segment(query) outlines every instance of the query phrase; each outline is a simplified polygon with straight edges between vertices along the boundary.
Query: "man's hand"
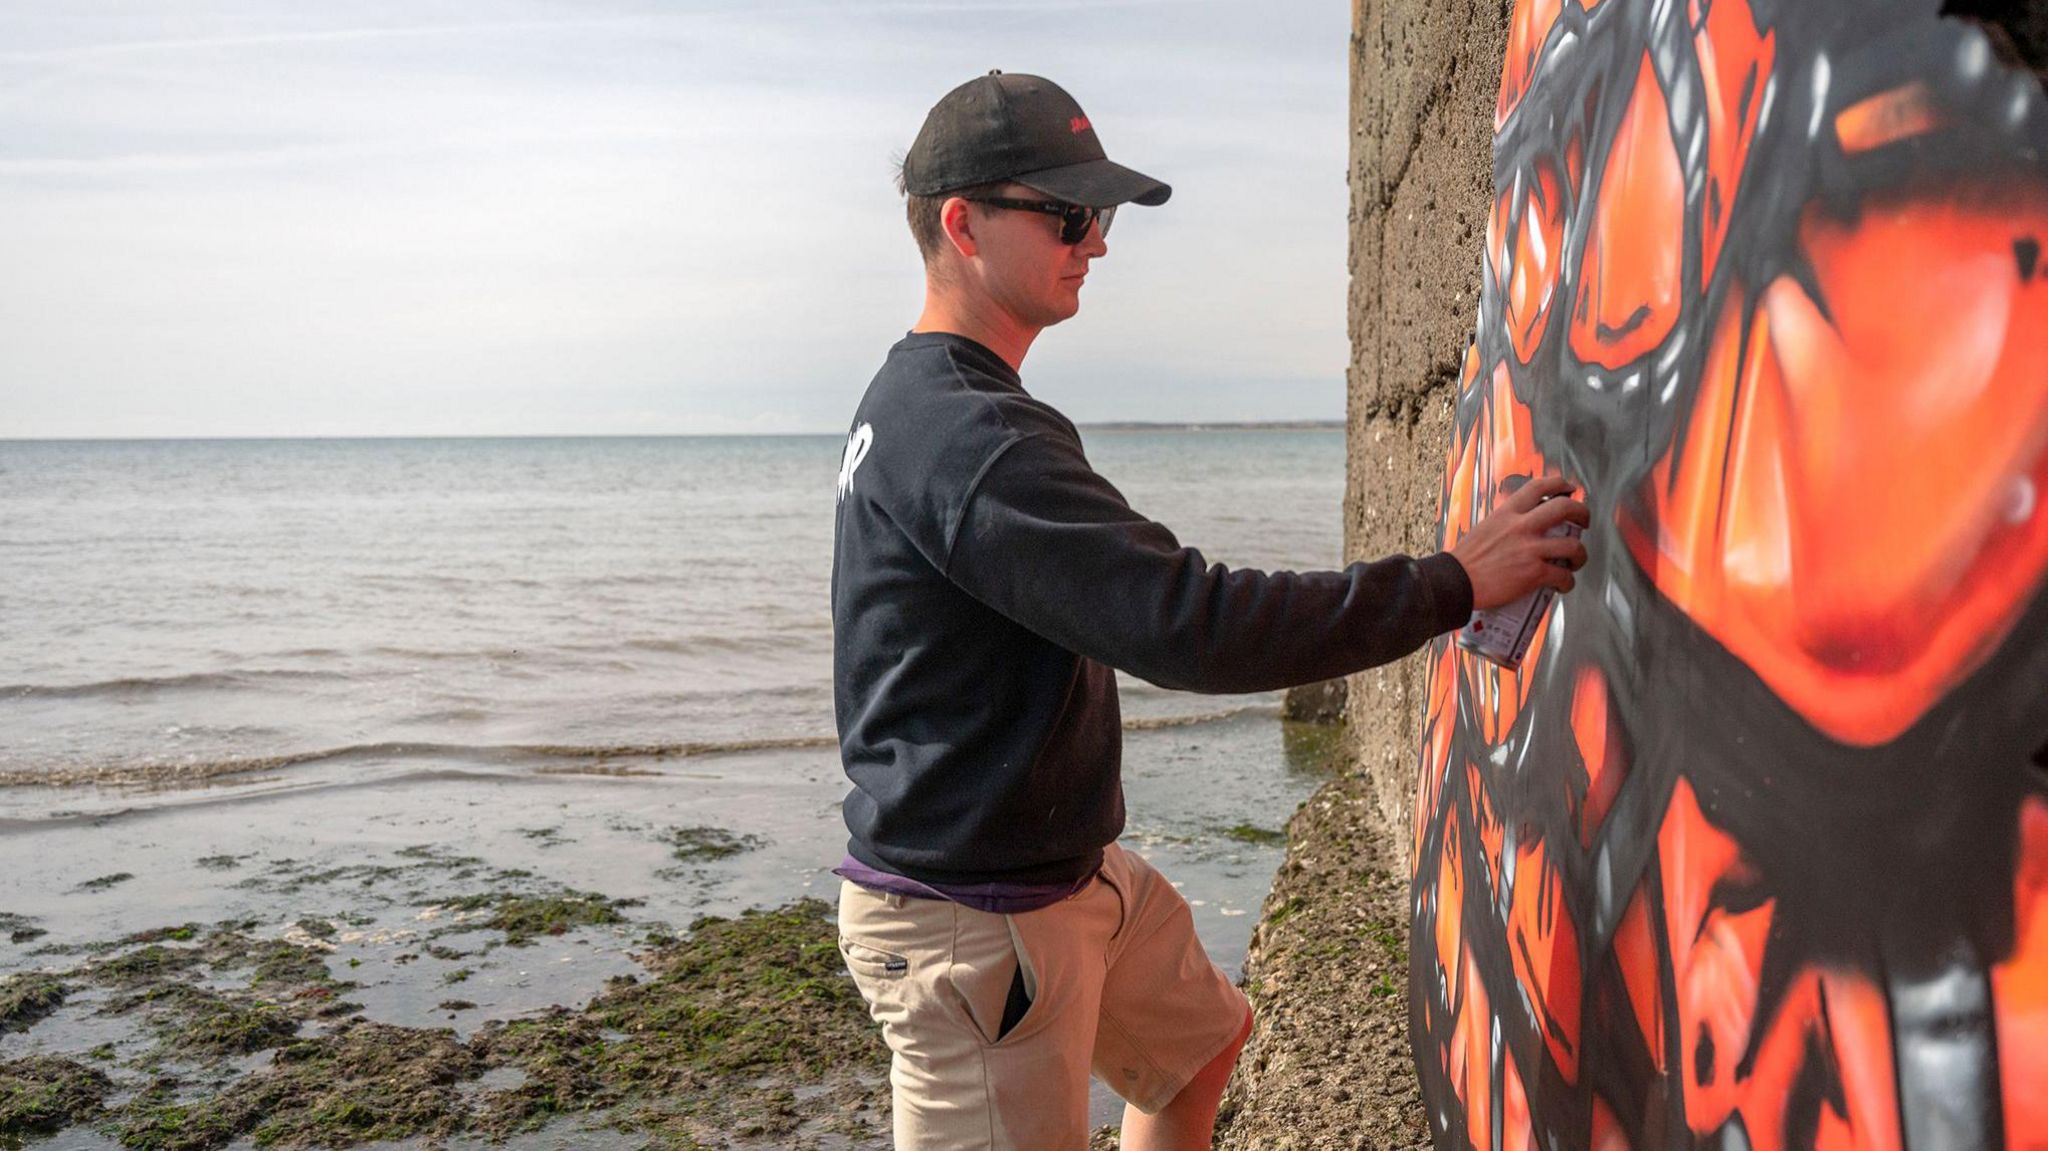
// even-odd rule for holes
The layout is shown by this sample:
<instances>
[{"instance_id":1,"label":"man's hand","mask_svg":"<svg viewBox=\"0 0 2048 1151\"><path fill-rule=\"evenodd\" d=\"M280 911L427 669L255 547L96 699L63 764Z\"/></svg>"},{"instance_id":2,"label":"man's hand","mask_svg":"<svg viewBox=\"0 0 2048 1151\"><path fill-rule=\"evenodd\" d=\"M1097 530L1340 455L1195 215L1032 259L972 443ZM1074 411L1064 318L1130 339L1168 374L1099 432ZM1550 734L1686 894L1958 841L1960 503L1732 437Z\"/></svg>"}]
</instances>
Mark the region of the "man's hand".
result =
<instances>
[{"instance_id":1,"label":"man's hand","mask_svg":"<svg viewBox=\"0 0 2048 1151\"><path fill-rule=\"evenodd\" d=\"M1576 487L1559 476L1543 476L1525 483L1462 537L1450 552L1464 568L1471 584L1475 611L1510 604L1544 585L1568 593L1576 583L1573 573L1587 562L1587 550L1578 538L1545 535L1558 524L1569 521L1584 528L1590 523L1588 507L1577 499L1562 498Z\"/></svg>"}]
</instances>

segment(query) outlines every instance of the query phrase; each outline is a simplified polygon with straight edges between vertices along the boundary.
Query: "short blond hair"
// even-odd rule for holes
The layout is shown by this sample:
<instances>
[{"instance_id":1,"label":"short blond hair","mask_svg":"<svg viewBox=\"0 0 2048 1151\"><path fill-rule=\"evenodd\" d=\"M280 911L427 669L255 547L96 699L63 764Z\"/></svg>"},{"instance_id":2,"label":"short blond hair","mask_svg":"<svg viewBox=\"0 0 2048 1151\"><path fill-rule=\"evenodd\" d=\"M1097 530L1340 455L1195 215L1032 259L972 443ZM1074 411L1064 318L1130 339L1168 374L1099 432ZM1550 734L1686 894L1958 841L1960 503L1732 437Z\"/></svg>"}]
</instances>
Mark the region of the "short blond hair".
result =
<instances>
[{"instance_id":1,"label":"short blond hair","mask_svg":"<svg viewBox=\"0 0 2048 1151\"><path fill-rule=\"evenodd\" d=\"M997 195L1010 184L1008 180L968 187L930 195L916 195L908 193L901 161L896 164L895 182L898 191L905 196L907 223L924 261L928 266L942 248L944 238L941 210L946 200L956 197L972 198Z\"/></svg>"}]
</instances>

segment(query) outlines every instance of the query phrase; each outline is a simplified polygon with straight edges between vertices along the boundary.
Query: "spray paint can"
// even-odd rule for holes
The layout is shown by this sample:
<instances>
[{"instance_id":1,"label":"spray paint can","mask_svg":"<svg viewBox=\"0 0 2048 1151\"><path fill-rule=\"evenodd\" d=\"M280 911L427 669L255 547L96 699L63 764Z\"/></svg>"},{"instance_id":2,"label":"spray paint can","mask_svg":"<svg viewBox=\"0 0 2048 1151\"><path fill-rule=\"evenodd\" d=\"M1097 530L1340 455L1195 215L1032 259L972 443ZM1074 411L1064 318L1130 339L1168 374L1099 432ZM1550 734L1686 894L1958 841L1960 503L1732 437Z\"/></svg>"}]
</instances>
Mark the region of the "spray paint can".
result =
<instances>
[{"instance_id":1,"label":"spray paint can","mask_svg":"<svg viewBox=\"0 0 2048 1151\"><path fill-rule=\"evenodd\" d=\"M1538 627L1548 612L1557 592L1546 585L1511 603L1495 608L1475 611L1467 625L1459 632L1457 642L1461 647L1510 671L1519 670ZM1581 535L1581 526L1567 521L1559 523L1546 532L1546 536L1575 538Z\"/></svg>"}]
</instances>

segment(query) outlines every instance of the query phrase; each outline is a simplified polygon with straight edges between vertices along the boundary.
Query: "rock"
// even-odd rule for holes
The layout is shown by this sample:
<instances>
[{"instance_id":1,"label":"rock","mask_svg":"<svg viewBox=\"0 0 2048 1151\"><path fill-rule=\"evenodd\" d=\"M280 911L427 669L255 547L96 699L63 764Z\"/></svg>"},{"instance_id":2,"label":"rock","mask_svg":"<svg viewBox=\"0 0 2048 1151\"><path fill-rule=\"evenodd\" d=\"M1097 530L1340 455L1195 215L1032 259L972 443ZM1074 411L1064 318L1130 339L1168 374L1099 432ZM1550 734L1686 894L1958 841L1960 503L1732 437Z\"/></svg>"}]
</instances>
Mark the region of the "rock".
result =
<instances>
[{"instance_id":1,"label":"rock","mask_svg":"<svg viewBox=\"0 0 2048 1151\"><path fill-rule=\"evenodd\" d=\"M1347 681L1341 677L1288 689L1282 707L1282 718L1289 721L1319 724L1342 723L1347 695Z\"/></svg>"}]
</instances>

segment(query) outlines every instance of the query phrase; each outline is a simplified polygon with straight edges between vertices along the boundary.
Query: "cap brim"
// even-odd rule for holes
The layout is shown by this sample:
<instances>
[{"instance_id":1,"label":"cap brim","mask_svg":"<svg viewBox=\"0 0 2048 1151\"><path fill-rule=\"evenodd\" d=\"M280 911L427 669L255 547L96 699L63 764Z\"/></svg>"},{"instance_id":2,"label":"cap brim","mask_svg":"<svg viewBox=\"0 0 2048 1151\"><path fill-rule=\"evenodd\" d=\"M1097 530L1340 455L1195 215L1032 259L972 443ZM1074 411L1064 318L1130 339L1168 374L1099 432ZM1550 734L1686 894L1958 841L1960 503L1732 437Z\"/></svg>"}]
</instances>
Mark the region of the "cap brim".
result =
<instances>
[{"instance_id":1,"label":"cap brim","mask_svg":"<svg viewBox=\"0 0 2048 1151\"><path fill-rule=\"evenodd\" d=\"M1157 206L1167 201L1171 193L1171 186L1104 158L1071 165L1016 175L1010 180L1064 201L1089 207L1106 208L1130 202L1146 206Z\"/></svg>"}]
</instances>

